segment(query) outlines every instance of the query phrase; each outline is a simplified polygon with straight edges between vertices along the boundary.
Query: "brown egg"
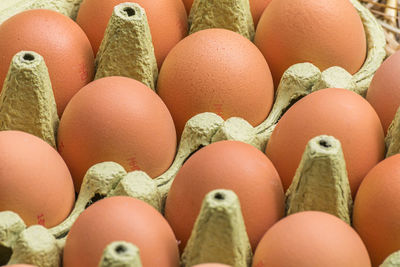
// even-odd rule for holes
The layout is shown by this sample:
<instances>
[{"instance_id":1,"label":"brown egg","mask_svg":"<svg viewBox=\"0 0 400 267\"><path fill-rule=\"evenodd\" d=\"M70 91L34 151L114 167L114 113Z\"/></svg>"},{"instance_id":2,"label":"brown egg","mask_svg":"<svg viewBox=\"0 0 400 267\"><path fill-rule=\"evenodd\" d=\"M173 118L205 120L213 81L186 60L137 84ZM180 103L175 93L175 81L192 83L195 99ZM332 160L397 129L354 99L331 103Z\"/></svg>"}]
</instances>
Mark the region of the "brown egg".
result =
<instances>
[{"instance_id":1,"label":"brown egg","mask_svg":"<svg viewBox=\"0 0 400 267\"><path fill-rule=\"evenodd\" d=\"M264 55L271 69L275 87L279 84L283 72L295 63L310 62L322 70L326 69L332 66L340 66L352 74L358 71L364 62L366 55L366 38L362 22L356 10L348 0L278 0L270 3L261 17L255 35L255 43Z\"/></svg>"},{"instance_id":2,"label":"brown egg","mask_svg":"<svg viewBox=\"0 0 400 267\"><path fill-rule=\"evenodd\" d=\"M258 246L254 255L252 267L308 267L313 266L336 267L366 267L371 266L367 250L361 239L355 231L348 225L337 217L326 213L315 211L306 211L291 215L281 220L271 227L263 237Z\"/></svg>"},{"instance_id":3,"label":"brown egg","mask_svg":"<svg viewBox=\"0 0 400 267\"><path fill-rule=\"evenodd\" d=\"M250 8L253 19L254 26L256 27L261 16L264 10L268 5L271 1L272 0L250 0L249 3L250 4ZM187 14L189 15L190 13L191 8L194 1L195 0L182 0L185 6Z\"/></svg>"},{"instance_id":4,"label":"brown egg","mask_svg":"<svg viewBox=\"0 0 400 267\"><path fill-rule=\"evenodd\" d=\"M86 33L92 45L94 53L96 55L104 35L105 30L113 11L114 6L126 2L132 2L137 3L145 9L152 37L156 57L159 68L170 50L182 39L187 35L188 28L187 23L187 17L184 6L180 0L160 0L156 1L136 0L84 0L81 4L77 18L77 22Z\"/></svg>"},{"instance_id":5,"label":"brown egg","mask_svg":"<svg viewBox=\"0 0 400 267\"><path fill-rule=\"evenodd\" d=\"M400 218L400 155L398 154L384 160L374 167L367 175L361 184L355 199L353 215L353 225L365 243L372 261L372 266L378 266L393 252L400 250L400 228L399 224Z\"/></svg>"},{"instance_id":6,"label":"brown egg","mask_svg":"<svg viewBox=\"0 0 400 267\"><path fill-rule=\"evenodd\" d=\"M200 210L203 199L207 193L215 189L227 189L232 190L238 195L249 239L253 250L267 229L284 216L284 198L282 186L277 172L268 158L260 151L250 145L236 141L221 141L204 147L190 157L181 168L173 182L166 201L165 216L175 233L177 239L181 241L180 250L184 248L190 236L194 223Z\"/></svg>"},{"instance_id":7,"label":"brown egg","mask_svg":"<svg viewBox=\"0 0 400 267\"><path fill-rule=\"evenodd\" d=\"M72 227L67 237L63 255L63 267L97 267L99 263L104 250L109 243L116 241L125 241L130 242L138 247L143 267L179 267L179 254L176 240L172 231L167 222L158 211L143 201L134 198L122 196L103 199L93 204L80 215Z\"/></svg>"},{"instance_id":8,"label":"brown egg","mask_svg":"<svg viewBox=\"0 0 400 267\"><path fill-rule=\"evenodd\" d=\"M338 139L341 143L344 155L351 190L354 197L360 183L370 169L383 159L385 148L383 130L376 112L366 100L356 93L343 89L328 88L315 92L305 97L293 105L281 118L271 136L266 148L266 153L275 166L281 178L285 191L290 185L308 141L312 138L319 135L331 135Z\"/></svg>"},{"instance_id":9,"label":"brown egg","mask_svg":"<svg viewBox=\"0 0 400 267\"><path fill-rule=\"evenodd\" d=\"M72 179L67 167L65 163L57 151L44 141L37 137L27 133L16 131L0 131L0 211L4 211L8 210L16 212L24 221L28 226L36 224L40 224L46 227L52 227L57 225L63 221L69 214L74 204L75 197Z\"/></svg>"},{"instance_id":10,"label":"brown egg","mask_svg":"<svg viewBox=\"0 0 400 267\"><path fill-rule=\"evenodd\" d=\"M167 170L174 159L176 148L176 135L173 120L167 108L155 92L140 82L133 79L122 77L107 77L93 82L81 89L70 101L61 119L58 131L58 145L59 151L69 167L74 180L75 190L79 191L83 177L88 169L94 164L106 161L113 161L122 165L127 171L142 170L152 177L157 177Z\"/></svg>"},{"instance_id":11,"label":"brown egg","mask_svg":"<svg viewBox=\"0 0 400 267\"><path fill-rule=\"evenodd\" d=\"M265 120L271 108L274 96L272 78L267 63L258 49L249 40L234 32L222 29L207 29L190 35L175 46L168 55L160 71L157 87L158 93L169 109L174 120L179 137L185 124L192 116L204 112L213 112L225 119L232 117L242 117L255 127Z\"/></svg>"},{"instance_id":12,"label":"brown egg","mask_svg":"<svg viewBox=\"0 0 400 267\"><path fill-rule=\"evenodd\" d=\"M65 107L74 94L94 78L94 58L90 43L82 29L71 19L57 12L49 10L31 10L20 13L12 17L0 25L0 89L5 79L13 56L18 52L22 50L34 51L42 55L48 68L57 106L59 117L61 115Z\"/></svg>"},{"instance_id":13,"label":"brown egg","mask_svg":"<svg viewBox=\"0 0 400 267\"><path fill-rule=\"evenodd\" d=\"M396 52L384 61L375 74L367 92L366 98L376 111L381 121L385 134L394 118L396 112L400 105L400 78L398 74L400 70L400 52Z\"/></svg>"}]
</instances>

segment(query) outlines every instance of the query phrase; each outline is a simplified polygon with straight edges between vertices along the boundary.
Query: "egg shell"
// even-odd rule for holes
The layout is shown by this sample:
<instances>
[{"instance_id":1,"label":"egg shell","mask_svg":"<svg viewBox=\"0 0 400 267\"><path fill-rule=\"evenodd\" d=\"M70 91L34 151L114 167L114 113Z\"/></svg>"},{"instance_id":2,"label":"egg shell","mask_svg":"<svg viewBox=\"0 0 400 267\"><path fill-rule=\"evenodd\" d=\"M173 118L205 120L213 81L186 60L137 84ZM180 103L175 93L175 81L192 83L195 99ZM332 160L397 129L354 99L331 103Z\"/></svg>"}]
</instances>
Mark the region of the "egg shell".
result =
<instances>
[{"instance_id":1,"label":"egg shell","mask_svg":"<svg viewBox=\"0 0 400 267\"><path fill-rule=\"evenodd\" d=\"M261 16L264 10L268 5L271 1L272 0L249 0L250 8L253 19L254 26L256 27ZM185 6L187 14L189 15L190 13L191 8L193 4L194 0L182 0Z\"/></svg>"},{"instance_id":2,"label":"egg shell","mask_svg":"<svg viewBox=\"0 0 400 267\"><path fill-rule=\"evenodd\" d=\"M344 267L366 267L371 266L367 250L361 239L355 231L347 224L335 216L325 213L317 211L307 211L291 215L281 220L270 228L265 234L259 244L255 252L253 260L253 267L303 267L316 266L335 267L339 266Z\"/></svg>"},{"instance_id":3,"label":"egg shell","mask_svg":"<svg viewBox=\"0 0 400 267\"><path fill-rule=\"evenodd\" d=\"M179 0L160 0L156 1L136 0L132 1L126 0L84 0L80 6L77 18L77 22L86 33L92 45L94 53L96 55L102 40L108 23L113 11L114 6L126 2L133 2L138 4L145 9L151 33L156 57L159 68L170 50L182 39L187 35L188 28L187 21L187 17L183 3Z\"/></svg>"},{"instance_id":4,"label":"egg shell","mask_svg":"<svg viewBox=\"0 0 400 267\"><path fill-rule=\"evenodd\" d=\"M363 64L366 56L366 37L361 19L356 10L349 0L324 0L320 1L308 0L282 0L271 2L265 10L261 17L257 27L254 41L265 57L271 69L275 86L277 86L285 70L296 63L311 62L322 71L333 66L340 66L352 74L358 71Z\"/></svg>"},{"instance_id":5,"label":"egg shell","mask_svg":"<svg viewBox=\"0 0 400 267\"><path fill-rule=\"evenodd\" d=\"M125 241L130 242L139 248L140 257L143 267L161 266L166 267L179 266L179 254L176 240L172 231L167 222L158 211L143 201L134 198L121 196L103 199L95 203L85 210L78 218L72 227L67 237L63 257L63 267L97 267L100 261L103 252L107 245L114 241Z\"/></svg>"},{"instance_id":6,"label":"egg shell","mask_svg":"<svg viewBox=\"0 0 400 267\"><path fill-rule=\"evenodd\" d=\"M180 250L184 248L190 236L192 229L201 207L202 202L206 194L215 189L228 189L234 191L239 199L244 220L251 245L254 249L264 233L274 223L284 216L284 198L282 186L278 175L270 160L263 153L252 146L238 141L220 141L207 146L199 150L188 159L179 171L173 182L167 197L165 209L165 216L174 231L177 238L180 242Z\"/></svg>"},{"instance_id":7,"label":"egg shell","mask_svg":"<svg viewBox=\"0 0 400 267\"><path fill-rule=\"evenodd\" d=\"M30 134L18 131L0 131L0 211L10 210L16 212L24 221L26 225L42 224L46 227L52 227L57 225L63 221L69 214L74 204L75 198L72 179L68 169L65 163L57 151L44 141L37 137Z\"/></svg>"},{"instance_id":8,"label":"egg shell","mask_svg":"<svg viewBox=\"0 0 400 267\"><path fill-rule=\"evenodd\" d=\"M400 70L400 51L392 55L384 61L374 75L367 92L366 98L376 111L380 118L384 130L386 134L389 127L395 116L395 114L400 105L400 78L398 74Z\"/></svg>"},{"instance_id":9,"label":"egg shell","mask_svg":"<svg viewBox=\"0 0 400 267\"><path fill-rule=\"evenodd\" d=\"M156 90L171 112L179 137L182 132L185 124L191 117L204 112L213 112L225 119L232 117L242 117L255 127L265 120L271 108L274 96L272 78L267 63L258 49L249 40L234 32L223 29L207 29L192 34L177 44L168 55L160 71Z\"/></svg>"},{"instance_id":10,"label":"egg shell","mask_svg":"<svg viewBox=\"0 0 400 267\"><path fill-rule=\"evenodd\" d=\"M374 167L367 175L361 184L355 199L353 213L353 225L365 243L369 252L373 266L378 266L393 252L400 250L400 197L398 193L400 189L400 155L398 154L384 160Z\"/></svg>"},{"instance_id":11,"label":"egg shell","mask_svg":"<svg viewBox=\"0 0 400 267\"><path fill-rule=\"evenodd\" d=\"M87 170L96 163L107 161L113 161L122 165L126 171L141 170L146 172L150 177L154 178L165 172L169 167L174 159L176 148L176 135L173 120L167 108L155 92L140 82L129 78L115 76L99 79L82 88L70 101L60 121L58 132L58 144L59 152L66 162L72 174L76 191L79 191L82 180Z\"/></svg>"},{"instance_id":12,"label":"egg shell","mask_svg":"<svg viewBox=\"0 0 400 267\"><path fill-rule=\"evenodd\" d=\"M89 82L93 80L94 74L94 58L92 49L89 41L87 37L80 27L72 20L66 16L54 11L41 9L22 12L12 17L0 25L0 85L3 85L13 56L18 52L22 50L33 51L39 53L43 57L48 68L50 77L57 106L58 114L60 117L65 107L74 94Z\"/></svg>"},{"instance_id":13,"label":"egg shell","mask_svg":"<svg viewBox=\"0 0 400 267\"><path fill-rule=\"evenodd\" d=\"M299 164L307 143L312 138L319 135L331 135L341 142L353 198L361 182L369 170L384 158L385 147L383 130L376 112L366 100L359 95L346 89L329 88L312 93L298 101L285 113L277 124L266 147L266 153L278 171L285 190L289 187Z\"/></svg>"}]
</instances>

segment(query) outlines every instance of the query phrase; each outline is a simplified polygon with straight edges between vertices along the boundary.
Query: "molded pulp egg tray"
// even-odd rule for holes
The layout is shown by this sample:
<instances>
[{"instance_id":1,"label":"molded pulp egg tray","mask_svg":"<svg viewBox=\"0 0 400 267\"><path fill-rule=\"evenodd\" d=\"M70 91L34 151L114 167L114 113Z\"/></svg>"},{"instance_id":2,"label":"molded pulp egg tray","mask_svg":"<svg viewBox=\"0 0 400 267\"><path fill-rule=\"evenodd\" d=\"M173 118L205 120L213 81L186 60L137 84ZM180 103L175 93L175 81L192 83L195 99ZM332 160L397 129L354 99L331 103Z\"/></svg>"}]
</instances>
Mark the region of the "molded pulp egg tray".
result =
<instances>
[{"instance_id":1,"label":"molded pulp egg tray","mask_svg":"<svg viewBox=\"0 0 400 267\"><path fill-rule=\"evenodd\" d=\"M162 212L169 189L176 174L186 159L199 148L221 140L237 140L250 144L263 151L278 120L294 102L314 91L331 87L348 89L365 96L373 75L386 56L384 32L370 11L356 0L351 0L362 20L366 34L368 51L364 66L353 76L340 67L332 67L322 72L311 63L295 64L286 70L277 89L273 108L265 121L254 127L242 118L231 118L225 121L216 114L207 112L195 116L188 121L183 132L176 156L170 169L153 180L143 171L126 172L122 166L113 162L105 162L94 165L86 173L74 208L68 218L56 227L48 229L40 225L27 227L16 213L9 211L0 212L0 264L30 263L40 267L61 266L62 252L68 232L76 219L90 204L99 199L119 195L131 196L143 200ZM20 130L34 134L56 148L56 134L59 121L56 110L56 106L46 66L42 57L33 51L22 51L14 56L0 98L0 112L1 130ZM352 200L340 142L330 136L317 136L309 141L292 184L286 194L286 214L307 210L319 210L333 214L351 224ZM207 194L187 245L181 257L181 266L190 266L204 262L221 262L234 266L250 266L252 257L252 252L244 224L238 198L231 190L218 189ZM118 75L134 78L154 89L158 73L145 11L136 3L124 3L115 7L102 44L96 58L97 71L96 78ZM189 18L189 34L207 28L225 28L239 33L251 40L254 36L254 27L249 8L249 2L245 0L220 0L217 8L212 0L195 0ZM81 0L15 0L0 2L0 23L23 10L42 8L55 10L75 19ZM100 266L141 266L139 252L135 245L125 242L115 242L106 247ZM386 138L388 156L397 153L400 147L396 138L400 122L397 115ZM238 18L235 23L227 19L216 22L204 21L203 14L215 12L216 8L228 10ZM332 191L317 195L304 194L320 186L310 170L311 162L313 167L322 169L319 177ZM117 41L113 34L117 26L123 33ZM148 57L146 64L140 63L139 57ZM221 217L229 227L221 228ZM20 73L24 73L24 80L16 80ZM138 33L142 37L140 42L134 38ZM325 193L335 196L329 199L324 198ZM135 9L133 13L125 12L127 8ZM104 45L113 42L118 42L117 46ZM333 167L331 171L326 171L327 166ZM338 186L344 194L337 193ZM117 47L112 51L105 47ZM305 201L310 197L317 201ZM219 246L207 246L217 242Z\"/></svg>"}]
</instances>

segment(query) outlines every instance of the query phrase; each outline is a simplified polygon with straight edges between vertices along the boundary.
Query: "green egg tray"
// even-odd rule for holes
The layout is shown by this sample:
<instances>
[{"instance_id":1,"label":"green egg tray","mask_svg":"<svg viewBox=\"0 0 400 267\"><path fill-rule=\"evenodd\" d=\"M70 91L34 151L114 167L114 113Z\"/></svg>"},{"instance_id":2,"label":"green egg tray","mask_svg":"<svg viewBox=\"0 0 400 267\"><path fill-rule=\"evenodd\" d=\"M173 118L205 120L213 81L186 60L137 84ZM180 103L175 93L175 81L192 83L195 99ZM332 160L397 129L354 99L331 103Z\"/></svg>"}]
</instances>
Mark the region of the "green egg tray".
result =
<instances>
[{"instance_id":1,"label":"green egg tray","mask_svg":"<svg viewBox=\"0 0 400 267\"><path fill-rule=\"evenodd\" d=\"M186 123L175 158L169 170L152 180L144 171L126 172L123 167L114 162L105 162L94 165L86 172L74 209L66 220L54 227L47 229L41 225L27 226L16 213L9 211L0 212L0 263L29 263L41 267L61 267L62 252L69 230L79 215L95 200L112 196L131 196L145 201L162 213L168 192L174 178L186 159L200 148L221 140L236 140L250 144L263 151L278 120L293 103L314 91L331 87L348 89L364 96L374 74L386 56L384 32L370 11L356 0L351 0L362 20L366 35L368 51L364 64L356 74L352 75L340 67L334 67L321 71L311 63L298 63L286 70L277 89L272 110L264 122L254 128L243 118L231 118L224 120L216 114L208 112L196 115ZM33 51L22 51L14 56L0 98L0 119L2 123L0 130L21 130L38 136L56 148L56 136L59 120L46 64L41 56ZM345 164L340 142L331 136L317 136L309 141L292 184L286 194L286 215L305 210L319 210L333 214L350 224L351 220L352 202ZM244 224L239 202L235 193L229 190L218 189L207 194L187 245L181 257L181 266L190 266L203 262L220 262L235 266L251 266L252 252ZM115 7L96 60L96 78L119 75L138 79L154 90L158 73L145 12L138 4L125 3ZM255 33L248 0L221 0L216 8L214 0L195 0L189 19L189 34L207 28L224 28L235 31L252 40ZM82 0L16 0L0 2L0 24L10 17L24 10L42 8L54 10L75 19ZM133 244L117 240L105 249L100 266L141 266L139 249ZM396 138L400 122L398 114L386 139L391 154L398 153L400 146ZM318 171L325 184L323 194L312 193L319 184L309 166ZM400 258L395 252L382 266L399 266ZM226 19L204 20L204 13L216 17L225 15ZM139 65L132 57L147 57L146 63ZM135 10L136 18L122 11L127 7ZM117 49L109 50L107 43L119 42ZM137 34L142 37L135 44L131 37ZM115 39L115 29L119 29L123 36ZM112 64L111 57L118 58L118 65ZM16 82L22 72L26 80ZM229 19L233 14L240 19L234 21ZM344 194L339 194L333 188L340 188ZM321 171L328 165L331 171ZM325 195L333 195L328 200Z\"/></svg>"}]
</instances>

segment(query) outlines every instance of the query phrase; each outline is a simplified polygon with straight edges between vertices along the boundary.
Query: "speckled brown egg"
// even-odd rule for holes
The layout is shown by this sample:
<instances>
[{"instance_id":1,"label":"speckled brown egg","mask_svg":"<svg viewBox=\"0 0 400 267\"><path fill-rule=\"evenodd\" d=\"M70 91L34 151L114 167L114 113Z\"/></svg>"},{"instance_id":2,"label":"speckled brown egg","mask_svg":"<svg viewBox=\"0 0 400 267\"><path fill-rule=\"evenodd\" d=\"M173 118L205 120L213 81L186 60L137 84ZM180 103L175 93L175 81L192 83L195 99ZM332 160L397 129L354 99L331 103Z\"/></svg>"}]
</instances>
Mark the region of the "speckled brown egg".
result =
<instances>
[{"instance_id":1,"label":"speckled brown egg","mask_svg":"<svg viewBox=\"0 0 400 267\"><path fill-rule=\"evenodd\" d=\"M80 27L70 18L52 10L37 9L39 10L31 10L20 13L10 18L0 25L0 89L5 79L13 56L18 52L22 50L34 51L38 53L43 57L48 68L52 86L57 106L58 114L60 117L65 107L74 94L93 79L94 73L94 58L92 49L89 41L87 37Z\"/></svg>"},{"instance_id":2,"label":"speckled brown egg","mask_svg":"<svg viewBox=\"0 0 400 267\"><path fill-rule=\"evenodd\" d=\"M261 17L257 28L254 41L265 57L271 69L275 87L279 84L282 74L293 64L305 62L310 62L322 70L334 66L340 66L352 74L358 71L363 64L366 56L366 37L361 19L351 2L347 0L278 0L270 3Z\"/></svg>"},{"instance_id":3,"label":"speckled brown egg","mask_svg":"<svg viewBox=\"0 0 400 267\"><path fill-rule=\"evenodd\" d=\"M372 261L372 265L377 267L392 253L400 250L400 228L399 224L400 218L400 197L399 193L400 187L400 155L398 154L384 160L374 167L367 175L361 184L356 196L354 203L353 220L353 225L365 243L370 255Z\"/></svg>"},{"instance_id":4,"label":"speckled brown egg","mask_svg":"<svg viewBox=\"0 0 400 267\"><path fill-rule=\"evenodd\" d=\"M380 118L385 134L394 118L396 112L400 105L400 78L398 74L400 70L400 52L396 52L396 53L387 58L378 69L374 75L367 92L366 98L376 111Z\"/></svg>"},{"instance_id":5,"label":"speckled brown egg","mask_svg":"<svg viewBox=\"0 0 400 267\"><path fill-rule=\"evenodd\" d=\"M68 169L64 161L54 148L41 139L30 134L18 131L0 131L0 211L4 211L9 210L17 213L24 221L28 225L40 224L46 227L52 227L57 225L63 221L69 214L74 204L75 197L72 178Z\"/></svg>"},{"instance_id":6,"label":"speckled brown egg","mask_svg":"<svg viewBox=\"0 0 400 267\"><path fill-rule=\"evenodd\" d=\"M221 141L207 146L194 153L185 163L179 171L173 182L166 201L165 216L174 231L177 238L180 242L180 249L183 250L190 236L195 221L200 210L203 199L207 193L215 189L226 189L234 191L239 199L244 220L251 245L254 249L267 229L284 216L284 196L282 186L278 174L270 161L262 152L250 145L236 141Z\"/></svg>"},{"instance_id":7,"label":"speckled brown egg","mask_svg":"<svg viewBox=\"0 0 400 267\"><path fill-rule=\"evenodd\" d=\"M168 109L155 92L140 82L133 79L115 76L99 79L82 88L70 101L60 121L58 132L58 144L59 152L66 162L72 174L76 191L79 191L85 173L94 164L106 161L113 161L122 165L127 171L140 170L145 171L150 177L154 178L160 175L168 169L174 158L177 144L174 124Z\"/></svg>"},{"instance_id":8,"label":"speckled brown egg","mask_svg":"<svg viewBox=\"0 0 400 267\"><path fill-rule=\"evenodd\" d=\"M148 204L142 201L131 197L121 196L117 196L101 200L93 204L80 215L72 227L67 237L63 255L63 267L98 267L104 250L111 242L118 241L125 241L130 242L138 247L142 265L144 267L179 267L179 254L176 240L174 236L173 232L167 222L158 211Z\"/></svg>"},{"instance_id":9,"label":"speckled brown egg","mask_svg":"<svg viewBox=\"0 0 400 267\"><path fill-rule=\"evenodd\" d=\"M260 242L255 252L252 267L308 267L313 266L336 267L367 267L371 266L370 260L366 248L358 234L347 224L335 216L325 213L317 211L307 211L293 214L279 221L268 230Z\"/></svg>"},{"instance_id":10,"label":"speckled brown egg","mask_svg":"<svg viewBox=\"0 0 400 267\"><path fill-rule=\"evenodd\" d=\"M193 116L203 112L213 112L225 119L232 117L241 117L248 121L251 125L256 126L266 119L273 103L274 93L272 79L267 62L254 44L244 37L237 33L223 29L207 29L192 34L176 45L167 56L160 71L157 87L157 91L169 109L176 125L178 136L182 133L185 123Z\"/></svg>"},{"instance_id":11,"label":"speckled brown egg","mask_svg":"<svg viewBox=\"0 0 400 267\"><path fill-rule=\"evenodd\" d=\"M145 10L151 33L155 54L159 68L170 50L182 39L187 35L188 28L187 21L187 17L184 6L180 0L160 0L156 1L136 0L84 0L81 4L77 18L77 22L86 33L92 45L94 53L96 54L103 38L108 22L112 14L114 6L126 2L131 2L138 3Z\"/></svg>"},{"instance_id":12,"label":"speckled brown egg","mask_svg":"<svg viewBox=\"0 0 400 267\"><path fill-rule=\"evenodd\" d=\"M281 178L285 190L289 187L293 179L295 172L298 167L307 143L312 138L319 135L331 135L340 141L343 150L351 191L354 197L362 180L371 168L384 158L385 148L383 130L378 116L370 104L361 96L351 91L344 89L330 88L314 92L298 101L282 116L272 134L266 148L266 153L275 166Z\"/></svg>"}]
</instances>

